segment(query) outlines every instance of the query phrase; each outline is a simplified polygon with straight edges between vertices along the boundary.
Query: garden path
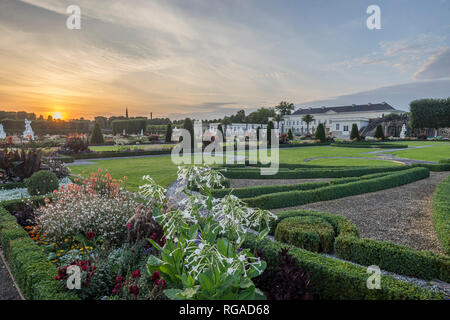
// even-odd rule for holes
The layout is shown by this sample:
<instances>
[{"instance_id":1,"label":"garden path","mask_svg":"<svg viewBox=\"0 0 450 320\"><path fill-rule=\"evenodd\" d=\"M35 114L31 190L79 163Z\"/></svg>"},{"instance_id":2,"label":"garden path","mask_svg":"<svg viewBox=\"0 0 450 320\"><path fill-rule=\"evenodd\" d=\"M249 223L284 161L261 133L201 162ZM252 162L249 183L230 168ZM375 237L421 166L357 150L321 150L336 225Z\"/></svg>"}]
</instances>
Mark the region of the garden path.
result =
<instances>
[{"instance_id":1,"label":"garden path","mask_svg":"<svg viewBox=\"0 0 450 320\"><path fill-rule=\"evenodd\" d=\"M443 253L441 246L434 229L432 215L433 204L432 200L435 187L450 174L450 172L431 172L430 177L402 186L371 193L327 201L312 203L301 206L272 210L276 212L299 209L308 209L338 214L347 217L355 223L359 230L362 238L370 238L382 241L390 241L397 244L407 246L419 250L429 250L439 253Z\"/></svg>"},{"instance_id":2,"label":"garden path","mask_svg":"<svg viewBox=\"0 0 450 320\"><path fill-rule=\"evenodd\" d=\"M3 252L0 247L0 300L22 300L21 294L19 292L13 280L5 263L4 259Z\"/></svg>"}]
</instances>

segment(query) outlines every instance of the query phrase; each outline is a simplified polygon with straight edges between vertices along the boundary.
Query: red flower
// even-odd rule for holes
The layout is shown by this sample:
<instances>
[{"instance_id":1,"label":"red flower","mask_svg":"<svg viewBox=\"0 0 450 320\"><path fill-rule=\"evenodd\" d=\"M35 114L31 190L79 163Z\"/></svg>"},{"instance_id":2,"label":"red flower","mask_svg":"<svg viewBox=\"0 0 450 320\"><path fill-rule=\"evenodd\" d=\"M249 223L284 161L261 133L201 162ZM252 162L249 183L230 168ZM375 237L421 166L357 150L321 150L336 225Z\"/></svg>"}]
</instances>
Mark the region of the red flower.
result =
<instances>
[{"instance_id":1,"label":"red flower","mask_svg":"<svg viewBox=\"0 0 450 320\"><path fill-rule=\"evenodd\" d=\"M132 224L128 223L126 225L128 229L131 229L131 225Z\"/></svg>"},{"instance_id":2,"label":"red flower","mask_svg":"<svg viewBox=\"0 0 450 320\"><path fill-rule=\"evenodd\" d=\"M158 236L157 233L153 233L151 236L152 241L153 240L156 240Z\"/></svg>"},{"instance_id":3,"label":"red flower","mask_svg":"<svg viewBox=\"0 0 450 320\"><path fill-rule=\"evenodd\" d=\"M139 295L139 289L137 285L131 285L129 289L129 294L132 294L136 296Z\"/></svg>"},{"instance_id":4,"label":"red flower","mask_svg":"<svg viewBox=\"0 0 450 320\"><path fill-rule=\"evenodd\" d=\"M91 231L90 231L86 233L86 236L89 241L93 240L94 239L96 235L95 232Z\"/></svg>"},{"instance_id":5,"label":"red flower","mask_svg":"<svg viewBox=\"0 0 450 320\"><path fill-rule=\"evenodd\" d=\"M166 283L164 279L161 279L156 281L156 285L161 287L164 288L166 287Z\"/></svg>"},{"instance_id":6,"label":"red flower","mask_svg":"<svg viewBox=\"0 0 450 320\"><path fill-rule=\"evenodd\" d=\"M132 278L134 279L136 278L140 278L141 276L140 270L135 270L132 274Z\"/></svg>"},{"instance_id":7,"label":"red flower","mask_svg":"<svg viewBox=\"0 0 450 320\"><path fill-rule=\"evenodd\" d=\"M155 271L152 275L152 280L154 281L159 279L160 277L160 273L157 271Z\"/></svg>"}]
</instances>

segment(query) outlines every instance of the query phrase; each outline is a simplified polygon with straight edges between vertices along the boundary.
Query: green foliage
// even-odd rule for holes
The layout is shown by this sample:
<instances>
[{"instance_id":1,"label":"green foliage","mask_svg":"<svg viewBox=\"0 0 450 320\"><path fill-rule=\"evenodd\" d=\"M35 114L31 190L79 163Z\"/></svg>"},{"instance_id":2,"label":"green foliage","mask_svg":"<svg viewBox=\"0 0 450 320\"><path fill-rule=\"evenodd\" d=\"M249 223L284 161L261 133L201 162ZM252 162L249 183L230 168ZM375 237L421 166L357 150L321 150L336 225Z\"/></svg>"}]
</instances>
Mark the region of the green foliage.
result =
<instances>
[{"instance_id":1,"label":"green foliage","mask_svg":"<svg viewBox=\"0 0 450 320\"><path fill-rule=\"evenodd\" d=\"M166 143L170 143L172 140L172 125L169 123L167 126L166 136L165 137L165 141Z\"/></svg>"},{"instance_id":2,"label":"green foliage","mask_svg":"<svg viewBox=\"0 0 450 320\"><path fill-rule=\"evenodd\" d=\"M277 226L275 232L275 239L278 241L294 245L300 248L315 252L322 252L331 253L333 250L333 246L335 234L333 227L325 220L317 216L299 216L283 219Z\"/></svg>"},{"instance_id":3,"label":"green foliage","mask_svg":"<svg viewBox=\"0 0 450 320\"><path fill-rule=\"evenodd\" d=\"M288 134L288 139L291 141L294 139L293 134L291 129L289 129Z\"/></svg>"},{"instance_id":4,"label":"green foliage","mask_svg":"<svg viewBox=\"0 0 450 320\"><path fill-rule=\"evenodd\" d=\"M320 140L320 142L326 142L326 138L324 126L322 123L319 123L319 124L316 130L315 137L316 140Z\"/></svg>"},{"instance_id":5,"label":"green foliage","mask_svg":"<svg viewBox=\"0 0 450 320\"><path fill-rule=\"evenodd\" d=\"M100 124L97 122L96 122L93 129L90 140L91 144L103 144L104 142L103 133L102 135Z\"/></svg>"},{"instance_id":6,"label":"green foliage","mask_svg":"<svg viewBox=\"0 0 450 320\"><path fill-rule=\"evenodd\" d=\"M353 124L352 127L351 133L350 135L350 139L353 140L360 140L359 130L357 124Z\"/></svg>"},{"instance_id":7,"label":"green foliage","mask_svg":"<svg viewBox=\"0 0 450 320\"><path fill-rule=\"evenodd\" d=\"M270 146L271 146L271 141L272 131L274 128L274 123L271 121L269 121L267 128L267 134L266 132L267 141L267 145Z\"/></svg>"},{"instance_id":8,"label":"green foliage","mask_svg":"<svg viewBox=\"0 0 450 320\"><path fill-rule=\"evenodd\" d=\"M351 261L365 266L376 265L382 269L404 275L428 280L437 279L448 282L450 275L450 259L444 256L435 254L428 251L419 251L403 246L371 239L360 239L358 231L354 223L348 219L342 216L334 214L322 212L298 210L282 212L277 216L280 218L271 225L271 235L286 219L292 219L296 217L320 217L333 226L336 236L334 243L334 249L337 256L343 259Z\"/></svg>"},{"instance_id":9,"label":"green foliage","mask_svg":"<svg viewBox=\"0 0 450 320\"><path fill-rule=\"evenodd\" d=\"M441 128L450 127L450 98L445 99L425 99L415 100L410 103L410 126L413 128L434 128L436 129Z\"/></svg>"},{"instance_id":10,"label":"green foliage","mask_svg":"<svg viewBox=\"0 0 450 320\"><path fill-rule=\"evenodd\" d=\"M307 271L311 273L311 284L315 291L323 299L346 300L346 299L393 300L397 299L404 300L443 299L442 294L424 289L414 284L398 280L392 277L383 275L381 277L381 290L369 290L366 285L368 276L366 268L324 256L320 254L295 247L291 247L289 253L297 259L299 266L304 267ZM290 247L289 245L267 239L259 240L253 235L250 234L243 245L256 251L262 250L265 258L268 265L268 269L272 269L276 265L279 253L282 248Z\"/></svg>"},{"instance_id":11,"label":"green foliage","mask_svg":"<svg viewBox=\"0 0 450 320\"><path fill-rule=\"evenodd\" d=\"M373 173L404 170L409 168L406 166L387 166L385 167L318 167L320 168L308 167L301 168L291 170L283 168L278 171L275 175L266 175L264 176L260 174L260 169L256 168L232 168L223 173L225 177L235 179L298 179L321 178L333 178L352 177L365 175Z\"/></svg>"},{"instance_id":12,"label":"green foliage","mask_svg":"<svg viewBox=\"0 0 450 320\"><path fill-rule=\"evenodd\" d=\"M58 134L81 133L89 133L89 120L72 120L68 121L60 120L54 120L50 121L46 120L35 120L30 123L35 135L42 135L49 134L54 135ZM4 125L5 132L9 135L22 135L25 129L24 120L11 120L7 119L0 122Z\"/></svg>"},{"instance_id":13,"label":"green foliage","mask_svg":"<svg viewBox=\"0 0 450 320\"><path fill-rule=\"evenodd\" d=\"M442 247L447 254L450 254L450 177L448 177L442 182L441 182L435 190L433 200L433 218L435 229L441 243Z\"/></svg>"},{"instance_id":14,"label":"green foliage","mask_svg":"<svg viewBox=\"0 0 450 320\"><path fill-rule=\"evenodd\" d=\"M275 108L279 113L279 114L283 116L286 115L290 115L291 113L295 108L294 104L286 101L281 101Z\"/></svg>"},{"instance_id":15,"label":"green foliage","mask_svg":"<svg viewBox=\"0 0 450 320\"><path fill-rule=\"evenodd\" d=\"M31 240L26 232L15 222L15 218L4 208L0 206L0 239L5 255L15 279L26 299L33 300L77 300L77 296L71 293L62 292L59 285L54 278L57 273L56 267L50 262L40 248Z\"/></svg>"},{"instance_id":16,"label":"green foliage","mask_svg":"<svg viewBox=\"0 0 450 320\"><path fill-rule=\"evenodd\" d=\"M397 144L393 143L389 143L369 142L356 141L349 142L345 141L345 142L332 143L331 146L335 147L354 148L372 148L389 149L393 149L408 148L408 145Z\"/></svg>"},{"instance_id":17,"label":"green foliage","mask_svg":"<svg viewBox=\"0 0 450 320\"><path fill-rule=\"evenodd\" d=\"M377 124L376 130L374 136L374 138L384 140L385 138L385 137L382 126L381 125L380 123L378 126Z\"/></svg>"},{"instance_id":18,"label":"green foliage","mask_svg":"<svg viewBox=\"0 0 450 320\"><path fill-rule=\"evenodd\" d=\"M314 202L331 200L349 196L382 190L406 184L429 177L429 170L425 168L413 168L375 178L363 180L336 185L327 186L311 190L293 191L275 193L249 198L243 199L249 206L256 207L263 209L272 209L296 206Z\"/></svg>"},{"instance_id":19,"label":"green foliage","mask_svg":"<svg viewBox=\"0 0 450 320\"><path fill-rule=\"evenodd\" d=\"M126 134L139 134L142 130L146 131L147 120L143 118L141 119L117 120L112 121L112 128L114 135L123 133L123 130L125 130Z\"/></svg>"},{"instance_id":20,"label":"green foliage","mask_svg":"<svg viewBox=\"0 0 450 320\"><path fill-rule=\"evenodd\" d=\"M191 148L194 149L194 143L195 138L194 133L194 126L192 121L190 118L186 118L184 122L184 129L186 130L190 133L191 143Z\"/></svg>"},{"instance_id":21,"label":"green foliage","mask_svg":"<svg viewBox=\"0 0 450 320\"><path fill-rule=\"evenodd\" d=\"M309 135L309 127L310 123L314 121L314 117L311 115L308 114L302 117L302 121L306 122L307 126L307 132Z\"/></svg>"},{"instance_id":22,"label":"green foliage","mask_svg":"<svg viewBox=\"0 0 450 320\"><path fill-rule=\"evenodd\" d=\"M59 185L58 178L53 172L45 170L41 170L33 174L30 178L26 180L26 184L28 191L30 195L45 195L50 193L58 189Z\"/></svg>"}]
</instances>

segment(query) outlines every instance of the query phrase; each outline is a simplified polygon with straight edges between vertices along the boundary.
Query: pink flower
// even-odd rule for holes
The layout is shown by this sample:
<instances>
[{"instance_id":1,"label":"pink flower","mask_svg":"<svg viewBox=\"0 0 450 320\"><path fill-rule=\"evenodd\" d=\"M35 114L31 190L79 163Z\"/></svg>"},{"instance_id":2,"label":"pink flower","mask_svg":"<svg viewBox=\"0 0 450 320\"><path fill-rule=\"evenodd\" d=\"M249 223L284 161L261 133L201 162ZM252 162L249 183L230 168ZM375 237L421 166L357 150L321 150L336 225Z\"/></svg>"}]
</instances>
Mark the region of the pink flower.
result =
<instances>
[{"instance_id":1,"label":"pink flower","mask_svg":"<svg viewBox=\"0 0 450 320\"><path fill-rule=\"evenodd\" d=\"M140 270L135 270L132 274L132 278L134 279L136 278L140 278L141 276Z\"/></svg>"},{"instance_id":2,"label":"pink flower","mask_svg":"<svg viewBox=\"0 0 450 320\"><path fill-rule=\"evenodd\" d=\"M160 277L160 273L157 271L155 271L152 275L152 280L154 281L159 279Z\"/></svg>"}]
</instances>

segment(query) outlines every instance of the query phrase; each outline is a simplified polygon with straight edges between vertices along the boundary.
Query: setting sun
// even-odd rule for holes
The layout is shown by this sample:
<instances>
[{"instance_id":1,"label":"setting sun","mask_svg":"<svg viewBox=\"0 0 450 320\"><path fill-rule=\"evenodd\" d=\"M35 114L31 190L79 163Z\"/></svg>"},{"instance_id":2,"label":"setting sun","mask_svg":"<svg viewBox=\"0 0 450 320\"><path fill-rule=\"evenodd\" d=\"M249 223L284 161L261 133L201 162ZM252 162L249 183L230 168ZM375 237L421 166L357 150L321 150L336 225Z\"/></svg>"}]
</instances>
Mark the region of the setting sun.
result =
<instances>
[{"instance_id":1,"label":"setting sun","mask_svg":"<svg viewBox=\"0 0 450 320\"><path fill-rule=\"evenodd\" d=\"M58 120L62 120L63 118L62 114L59 112L54 112L52 115L53 119Z\"/></svg>"}]
</instances>

